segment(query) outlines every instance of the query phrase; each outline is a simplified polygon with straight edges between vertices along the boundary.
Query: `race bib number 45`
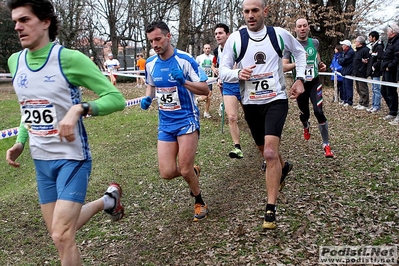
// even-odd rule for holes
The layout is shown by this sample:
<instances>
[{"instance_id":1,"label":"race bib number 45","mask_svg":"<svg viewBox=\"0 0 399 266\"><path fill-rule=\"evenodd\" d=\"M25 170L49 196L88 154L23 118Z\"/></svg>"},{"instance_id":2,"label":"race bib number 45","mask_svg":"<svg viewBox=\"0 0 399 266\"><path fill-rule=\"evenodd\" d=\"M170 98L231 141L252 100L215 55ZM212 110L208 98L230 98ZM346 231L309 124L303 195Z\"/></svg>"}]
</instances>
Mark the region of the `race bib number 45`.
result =
<instances>
[{"instance_id":1,"label":"race bib number 45","mask_svg":"<svg viewBox=\"0 0 399 266\"><path fill-rule=\"evenodd\" d=\"M38 136L47 137L58 135L56 110L53 104L46 100L28 100L21 103L22 120L25 126L29 131L30 133Z\"/></svg>"},{"instance_id":2,"label":"race bib number 45","mask_svg":"<svg viewBox=\"0 0 399 266\"><path fill-rule=\"evenodd\" d=\"M160 110L167 111L172 111L179 110L181 109L181 105L178 92L178 88L176 86L172 87L157 87L156 90L156 95L158 99L158 106Z\"/></svg>"}]
</instances>

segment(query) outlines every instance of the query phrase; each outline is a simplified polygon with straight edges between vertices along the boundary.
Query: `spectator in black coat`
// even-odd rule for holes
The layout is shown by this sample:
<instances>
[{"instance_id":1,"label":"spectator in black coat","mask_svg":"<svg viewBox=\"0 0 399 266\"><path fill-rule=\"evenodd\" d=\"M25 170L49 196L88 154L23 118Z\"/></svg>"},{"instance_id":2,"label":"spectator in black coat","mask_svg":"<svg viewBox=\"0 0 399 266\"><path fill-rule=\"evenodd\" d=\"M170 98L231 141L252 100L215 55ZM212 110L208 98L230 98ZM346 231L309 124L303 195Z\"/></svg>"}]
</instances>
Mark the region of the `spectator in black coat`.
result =
<instances>
[{"instance_id":1,"label":"spectator in black coat","mask_svg":"<svg viewBox=\"0 0 399 266\"><path fill-rule=\"evenodd\" d=\"M367 72L367 76L372 78L372 80L379 81L381 80L382 73L381 68L381 63L384 52L384 46L383 42L379 38L379 33L376 31L371 31L368 37L371 46L370 55ZM371 113L375 113L379 111L381 107L381 85L372 83L372 105L367 111Z\"/></svg>"},{"instance_id":2,"label":"spectator in black coat","mask_svg":"<svg viewBox=\"0 0 399 266\"><path fill-rule=\"evenodd\" d=\"M343 52L342 56L339 58L338 62L342 67L341 74L344 76L348 75L352 75L353 69L353 61L355 53L351 46L351 42L349 40L345 40L340 42L342 46ZM352 106L353 102L353 80L344 77L343 82L343 93L344 105L342 106Z\"/></svg>"},{"instance_id":3,"label":"spectator in black coat","mask_svg":"<svg viewBox=\"0 0 399 266\"><path fill-rule=\"evenodd\" d=\"M353 70L352 74L356 77L367 78L367 66L369 59L370 54L369 53L369 49L366 45L365 37L359 36L355 39L356 51L354 57L353 66ZM369 90L367 82L361 81L356 80L355 83L357 92L359 96L359 104L353 108L359 110L364 110L368 109L369 103Z\"/></svg>"},{"instance_id":4,"label":"spectator in black coat","mask_svg":"<svg viewBox=\"0 0 399 266\"><path fill-rule=\"evenodd\" d=\"M392 82L397 83L397 74L398 68L399 56L395 56L399 51L399 26L394 23L389 23L387 27L387 32L388 40L387 45L384 52L381 64L382 73L383 77L383 81ZM389 110L389 114L383 118L386 120L396 119L390 123L395 125L399 125L398 108L398 98L397 87L393 87L382 85L381 88L381 93L384 99L388 106Z\"/></svg>"}]
</instances>

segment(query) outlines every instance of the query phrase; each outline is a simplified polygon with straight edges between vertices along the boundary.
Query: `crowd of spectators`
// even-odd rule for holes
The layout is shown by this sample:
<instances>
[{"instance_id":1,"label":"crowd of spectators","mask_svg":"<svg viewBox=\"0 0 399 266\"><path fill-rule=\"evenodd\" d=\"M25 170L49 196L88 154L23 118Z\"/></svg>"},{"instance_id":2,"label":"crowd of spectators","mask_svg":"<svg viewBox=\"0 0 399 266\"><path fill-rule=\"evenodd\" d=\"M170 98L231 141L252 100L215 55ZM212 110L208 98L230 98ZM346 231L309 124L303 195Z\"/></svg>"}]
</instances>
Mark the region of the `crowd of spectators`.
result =
<instances>
[{"instance_id":1,"label":"crowd of spectators","mask_svg":"<svg viewBox=\"0 0 399 266\"><path fill-rule=\"evenodd\" d=\"M386 33L388 38L386 46L381 40L379 33L375 31L370 32L368 36L368 45L364 36L359 36L354 40L354 46L350 40L341 41L339 46L335 47L335 53L330 67L331 71L339 73L341 78L337 81L340 102L339 104L346 107L351 106L357 110L365 110L372 114L380 113L381 107L381 98L387 105L389 112L382 118L392 125L399 125L398 106L398 97L397 86L391 86L384 84L379 84L379 81L395 83L399 82L399 26L395 23L387 23ZM360 100L356 106L353 102L353 94L354 84ZM371 84L371 106L370 99L368 82L357 78L369 78L373 81Z\"/></svg>"}]
</instances>

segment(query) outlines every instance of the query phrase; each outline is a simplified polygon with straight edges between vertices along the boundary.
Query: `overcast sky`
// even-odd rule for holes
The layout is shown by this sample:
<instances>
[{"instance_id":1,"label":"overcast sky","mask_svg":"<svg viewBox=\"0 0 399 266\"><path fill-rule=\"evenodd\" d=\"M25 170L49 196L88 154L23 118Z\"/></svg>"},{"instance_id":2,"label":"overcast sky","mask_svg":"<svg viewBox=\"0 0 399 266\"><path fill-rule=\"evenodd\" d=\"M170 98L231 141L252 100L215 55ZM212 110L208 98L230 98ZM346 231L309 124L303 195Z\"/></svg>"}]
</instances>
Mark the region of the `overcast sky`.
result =
<instances>
[{"instance_id":1,"label":"overcast sky","mask_svg":"<svg viewBox=\"0 0 399 266\"><path fill-rule=\"evenodd\" d=\"M370 13L370 16L375 17L377 17L387 22L378 27L369 29L369 30L373 30L382 31L386 28L388 22L393 21L398 21L399 19L399 0L390 0L386 6L381 7L378 11Z\"/></svg>"}]
</instances>

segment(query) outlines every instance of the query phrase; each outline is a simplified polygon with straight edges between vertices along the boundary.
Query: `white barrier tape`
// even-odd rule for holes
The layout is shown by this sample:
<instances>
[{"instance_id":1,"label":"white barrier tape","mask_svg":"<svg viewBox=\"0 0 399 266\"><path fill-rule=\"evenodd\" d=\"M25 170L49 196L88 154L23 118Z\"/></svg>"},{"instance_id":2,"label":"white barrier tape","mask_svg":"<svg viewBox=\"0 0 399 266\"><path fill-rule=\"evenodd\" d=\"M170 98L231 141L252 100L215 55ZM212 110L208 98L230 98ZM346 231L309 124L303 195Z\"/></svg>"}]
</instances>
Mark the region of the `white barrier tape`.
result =
<instances>
[{"instance_id":1,"label":"white barrier tape","mask_svg":"<svg viewBox=\"0 0 399 266\"><path fill-rule=\"evenodd\" d=\"M1 130L0 139L0 140L3 139L16 136L18 135L19 128L15 127L17 128L5 129L7 130Z\"/></svg>"},{"instance_id":2,"label":"white barrier tape","mask_svg":"<svg viewBox=\"0 0 399 266\"><path fill-rule=\"evenodd\" d=\"M120 72L115 72L111 73L107 72L102 72L104 75L109 76L111 74L119 76L133 77L137 78L141 77L141 78L145 77L142 75L137 75L133 74L126 72L128 73Z\"/></svg>"},{"instance_id":3,"label":"white barrier tape","mask_svg":"<svg viewBox=\"0 0 399 266\"><path fill-rule=\"evenodd\" d=\"M144 73L144 71L119 71L112 73L112 74L120 76L131 77L139 78L143 78L146 76L140 75L136 75L132 73ZM209 79L208 77L207 84L209 85L213 84L217 82L217 78L211 77ZM105 72L103 72L103 74L109 76L110 74L111 73Z\"/></svg>"},{"instance_id":4,"label":"white barrier tape","mask_svg":"<svg viewBox=\"0 0 399 266\"><path fill-rule=\"evenodd\" d=\"M349 76L350 75L343 76L338 72L336 72L336 74L345 78L353 80L362 81L367 83L371 83L383 85L393 87L399 88L399 83L396 83L383 81L368 79L359 77ZM334 73L324 72L319 72L319 75L332 76L334 75Z\"/></svg>"},{"instance_id":5,"label":"white barrier tape","mask_svg":"<svg viewBox=\"0 0 399 266\"><path fill-rule=\"evenodd\" d=\"M16 136L18 135L19 127L16 127L14 128L2 130L0 132L0 140L7 138ZM125 107L129 107L140 104L141 101L143 97L139 97L141 98L136 98L128 100L126 100L126 104ZM90 115L89 115L85 118L90 117Z\"/></svg>"},{"instance_id":6,"label":"white barrier tape","mask_svg":"<svg viewBox=\"0 0 399 266\"><path fill-rule=\"evenodd\" d=\"M128 74L139 74L143 73L144 75L145 71L146 70L125 70L127 71L123 70L119 71L118 69L118 72Z\"/></svg>"},{"instance_id":7,"label":"white barrier tape","mask_svg":"<svg viewBox=\"0 0 399 266\"><path fill-rule=\"evenodd\" d=\"M9 129L1 130L0 140L3 139L16 136L18 135L18 132L19 128L17 127ZM139 98L131 99L130 100L126 100L126 107L129 107L140 104L142 97ZM207 84L208 83L209 85L217 82L217 78L208 78ZM133 76L135 75L130 75L126 74L126 76ZM108 75L108 73L106 72L102 72L104 73ZM90 115L86 116L86 117L90 117ZM136 76L139 77L141 76Z\"/></svg>"}]
</instances>

